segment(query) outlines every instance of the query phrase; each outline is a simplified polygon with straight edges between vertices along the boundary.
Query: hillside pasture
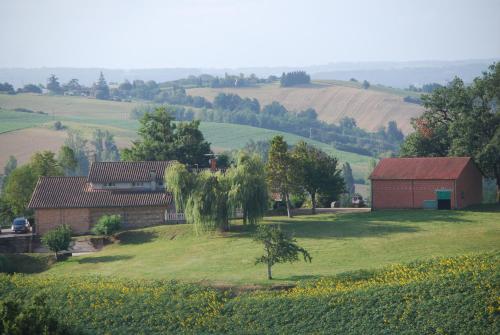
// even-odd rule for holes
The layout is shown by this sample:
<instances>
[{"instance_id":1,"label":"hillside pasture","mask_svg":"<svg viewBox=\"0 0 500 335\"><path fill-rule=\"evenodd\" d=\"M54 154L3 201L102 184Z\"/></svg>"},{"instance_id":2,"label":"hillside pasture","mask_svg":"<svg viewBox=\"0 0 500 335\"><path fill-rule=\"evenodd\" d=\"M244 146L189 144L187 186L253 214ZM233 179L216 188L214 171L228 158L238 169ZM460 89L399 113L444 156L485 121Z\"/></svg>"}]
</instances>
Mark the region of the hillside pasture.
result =
<instances>
[{"instance_id":1,"label":"hillside pasture","mask_svg":"<svg viewBox=\"0 0 500 335\"><path fill-rule=\"evenodd\" d=\"M0 109L0 134L11 131L21 129L28 128L42 124L49 121L50 117L46 115L37 113L31 113ZM0 93L0 97L2 96Z\"/></svg>"},{"instance_id":2,"label":"hillside pasture","mask_svg":"<svg viewBox=\"0 0 500 335\"><path fill-rule=\"evenodd\" d=\"M10 112L0 113L0 124L8 125L10 131L18 128L25 128L42 125L42 121L47 123L46 128L52 125L54 121L59 120L67 127L81 130L86 136L90 136L92 130L97 128L106 129L115 135L119 147L123 148L129 146L132 140L137 138L138 121L129 119L129 112L139 103L130 103L98 100L82 97L54 96L28 94L0 95L0 107L17 108L25 108L38 111L50 112L49 116L29 113ZM291 145L303 140L318 147L343 161L347 161L352 165L355 178L366 178L369 157L337 150L332 146L289 133L242 125L220 123L202 122L200 128L206 138L217 151L240 149L251 140L255 141L271 139L275 134L283 135ZM0 133L0 166L5 163L10 155L16 156L20 163L24 163L32 153L42 150L56 150L64 143L65 131L36 130L26 129L22 131L14 131L8 136ZM17 117L22 119L12 120L12 113Z\"/></svg>"},{"instance_id":3,"label":"hillside pasture","mask_svg":"<svg viewBox=\"0 0 500 335\"><path fill-rule=\"evenodd\" d=\"M351 117L355 118L359 127L371 131L375 131L382 126L386 126L388 122L394 120L406 135L413 130L409 121L423 112L423 107L418 105L404 102L402 96L394 94L390 91L384 92L375 88L366 90L342 83L327 81L321 81L313 84L282 88L276 84L242 88L194 88L188 90L188 94L202 96L212 101L220 92L237 94L243 97L257 98L262 106L277 100L291 111L298 111L313 107L318 113L319 119L329 122L337 122L343 117Z\"/></svg>"},{"instance_id":4,"label":"hillside pasture","mask_svg":"<svg viewBox=\"0 0 500 335\"><path fill-rule=\"evenodd\" d=\"M62 275L100 275L141 279L172 279L193 282L205 282L224 285L290 283L305 279L313 279L361 269L375 269L395 263L404 263L439 256L455 256L469 253L498 251L500 243L500 226L498 222L498 209L489 211L429 211L417 210L328 215L302 216L289 219L282 217L266 218L264 224L278 224L285 230L294 234L299 244L307 249L313 258L312 263L299 262L292 264L275 265L273 272L274 281L267 281L265 265L254 265L255 260L263 251L262 246L252 240L252 230L238 224L228 233L197 236L193 234L191 225L170 225L128 231L117 236L120 242L106 247L101 252L71 258L54 266L43 274Z\"/></svg>"}]
</instances>

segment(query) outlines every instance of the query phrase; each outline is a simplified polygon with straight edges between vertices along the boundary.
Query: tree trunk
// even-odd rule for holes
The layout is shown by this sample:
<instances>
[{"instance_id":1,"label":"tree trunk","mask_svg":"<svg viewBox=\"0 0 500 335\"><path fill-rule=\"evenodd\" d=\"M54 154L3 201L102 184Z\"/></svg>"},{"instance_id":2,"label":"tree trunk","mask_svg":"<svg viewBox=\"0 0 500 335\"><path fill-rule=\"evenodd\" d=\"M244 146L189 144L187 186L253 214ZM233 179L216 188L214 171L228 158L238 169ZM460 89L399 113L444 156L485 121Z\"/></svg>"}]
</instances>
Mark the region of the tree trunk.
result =
<instances>
[{"instance_id":1,"label":"tree trunk","mask_svg":"<svg viewBox=\"0 0 500 335\"><path fill-rule=\"evenodd\" d=\"M289 195L288 193L285 193L285 199L287 211L287 214L288 218L292 218L291 210L291 206L290 202Z\"/></svg>"},{"instance_id":2,"label":"tree trunk","mask_svg":"<svg viewBox=\"0 0 500 335\"><path fill-rule=\"evenodd\" d=\"M246 225L247 223L247 212L244 208L242 212L243 216L243 225Z\"/></svg>"},{"instance_id":3,"label":"tree trunk","mask_svg":"<svg viewBox=\"0 0 500 335\"><path fill-rule=\"evenodd\" d=\"M499 203L500 203L500 177L497 177L496 180L497 187L496 198L496 202Z\"/></svg>"},{"instance_id":4,"label":"tree trunk","mask_svg":"<svg viewBox=\"0 0 500 335\"><path fill-rule=\"evenodd\" d=\"M268 279L271 280L272 280L271 265L268 261L267 266Z\"/></svg>"},{"instance_id":5,"label":"tree trunk","mask_svg":"<svg viewBox=\"0 0 500 335\"><path fill-rule=\"evenodd\" d=\"M312 210L312 214L315 214L316 212L316 193L314 192L311 193Z\"/></svg>"}]
</instances>

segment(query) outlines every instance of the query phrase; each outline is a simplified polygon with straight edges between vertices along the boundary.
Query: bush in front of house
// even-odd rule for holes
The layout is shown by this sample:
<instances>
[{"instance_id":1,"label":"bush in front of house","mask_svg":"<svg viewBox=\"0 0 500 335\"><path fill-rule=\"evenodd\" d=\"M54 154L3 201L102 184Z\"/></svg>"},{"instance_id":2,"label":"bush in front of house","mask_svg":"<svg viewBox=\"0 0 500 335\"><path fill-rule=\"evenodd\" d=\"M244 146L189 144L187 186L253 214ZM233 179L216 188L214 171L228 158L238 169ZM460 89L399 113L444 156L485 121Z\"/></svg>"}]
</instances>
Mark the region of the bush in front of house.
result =
<instances>
[{"instance_id":1,"label":"bush in front of house","mask_svg":"<svg viewBox=\"0 0 500 335\"><path fill-rule=\"evenodd\" d=\"M59 252L68 249L71 241L71 228L67 225L61 225L49 231L43 235L42 239L42 243L55 253L56 261L59 260L58 255Z\"/></svg>"},{"instance_id":2,"label":"bush in front of house","mask_svg":"<svg viewBox=\"0 0 500 335\"><path fill-rule=\"evenodd\" d=\"M100 217L96 225L92 228L92 232L97 235L102 235L109 236L113 234L118 231L121 227L121 219L120 215L105 215L101 217Z\"/></svg>"}]
</instances>

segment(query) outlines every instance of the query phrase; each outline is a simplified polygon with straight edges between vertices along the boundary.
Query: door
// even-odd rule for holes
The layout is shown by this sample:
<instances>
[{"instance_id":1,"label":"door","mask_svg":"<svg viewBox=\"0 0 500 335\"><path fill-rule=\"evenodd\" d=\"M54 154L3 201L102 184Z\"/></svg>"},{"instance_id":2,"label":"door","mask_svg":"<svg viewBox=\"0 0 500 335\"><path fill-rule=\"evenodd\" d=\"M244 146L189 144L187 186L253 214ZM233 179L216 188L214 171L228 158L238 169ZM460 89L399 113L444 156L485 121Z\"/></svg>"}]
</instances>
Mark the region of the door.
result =
<instances>
[{"instance_id":1,"label":"door","mask_svg":"<svg viewBox=\"0 0 500 335\"><path fill-rule=\"evenodd\" d=\"M440 210L447 210L451 209L451 190L436 190L436 192L437 208Z\"/></svg>"}]
</instances>

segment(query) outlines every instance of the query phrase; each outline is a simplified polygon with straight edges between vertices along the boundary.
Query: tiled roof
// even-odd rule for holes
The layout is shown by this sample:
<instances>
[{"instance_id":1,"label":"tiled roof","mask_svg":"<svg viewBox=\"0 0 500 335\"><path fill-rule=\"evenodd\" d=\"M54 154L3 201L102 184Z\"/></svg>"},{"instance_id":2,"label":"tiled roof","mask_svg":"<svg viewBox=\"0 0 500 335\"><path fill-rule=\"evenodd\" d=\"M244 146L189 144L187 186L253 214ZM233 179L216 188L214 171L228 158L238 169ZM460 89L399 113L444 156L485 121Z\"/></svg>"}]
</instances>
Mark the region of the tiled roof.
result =
<instances>
[{"instance_id":1,"label":"tiled roof","mask_svg":"<svg viewBox=\"0 0 500 335\"><path fill-rule=\"evenodd\" d=\"M111 190L93 190L85 177L41 177L38 181L28 207L31 208L89 208L112 207L132 207L168 205L172 200L171 194L165 193L163 189L156 191Z\"/></svg>"},{"instance_id":2,"label":"tiled roof","mask_svg":"<svg viewBox=\"0 0 500 335\"><path fill-rule=\"evenodd\" d=\"M166 167L167 167L175 161L142 161L138 162L93 162L89 171L88 180L89 182L98 183L121 182L141 182L152 181L151 171L155 173L157 182L163 180Z\"/></svg>"},{"instance_id":3,"label":"tiled roof","mask_svg":"<svg viewBox=\"0 0 500 335\"><path fill-rule=\"evenodd\" d=\"M382 159L375 168L369 179L393 179L400 180L409 179L422 180L437 179L444 180L457 179L467 164L471 161L470 157L421 157L417 158L390 158Z\"/></svg>"}]
</instances>

